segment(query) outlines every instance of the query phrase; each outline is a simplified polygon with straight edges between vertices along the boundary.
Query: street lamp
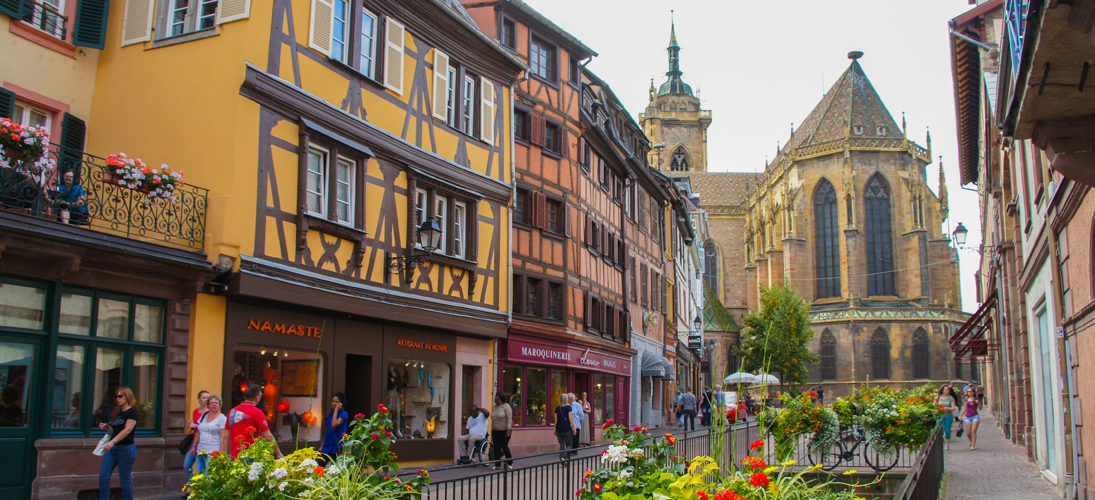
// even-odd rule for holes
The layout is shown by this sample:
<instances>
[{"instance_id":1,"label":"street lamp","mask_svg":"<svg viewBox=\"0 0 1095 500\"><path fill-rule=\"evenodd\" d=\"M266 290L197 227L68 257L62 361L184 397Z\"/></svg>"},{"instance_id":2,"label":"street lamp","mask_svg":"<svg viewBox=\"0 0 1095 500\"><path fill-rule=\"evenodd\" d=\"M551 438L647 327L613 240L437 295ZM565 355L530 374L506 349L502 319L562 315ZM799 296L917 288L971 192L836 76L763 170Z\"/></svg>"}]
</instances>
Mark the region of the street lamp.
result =
<instances>
[{"instance_id":1,"label":"street lamp","mask_svg":"<svg viewBox=\"0 0 1095 500\"><path fill-rule=\"evenodd\" d=\"M954 228L953 234L956 244L961 247L965 245L967 235L968 231L960 221L955 229Z\"/></svg>"},{"instance_id":2,"label":"street lamp","mask_svg":"<svg viewBox=\"0 0 1095 500\"><path fill-rule=\"evenodd\" d=\"M698 314L697 316L694 320L693 324L694 328L693 327L693 332L702 332L703 325L703 321L701 317Z\"/></svg>"},{"instance_id":3,"label":"street lamp","mask_svg":"<svg viewBox=\"0 0 1095 500\"><path fill-rule=\"evenodd\" d=\"M435 217L431 216L426 219L417 229L417 246L426 252L404 257L390 257L388 260L388 267L391 272L395 273L415 268L425 262L429 256L433 254L440 246L441 240L443 233L441 228Z\"/></svg>"}]
</instances>

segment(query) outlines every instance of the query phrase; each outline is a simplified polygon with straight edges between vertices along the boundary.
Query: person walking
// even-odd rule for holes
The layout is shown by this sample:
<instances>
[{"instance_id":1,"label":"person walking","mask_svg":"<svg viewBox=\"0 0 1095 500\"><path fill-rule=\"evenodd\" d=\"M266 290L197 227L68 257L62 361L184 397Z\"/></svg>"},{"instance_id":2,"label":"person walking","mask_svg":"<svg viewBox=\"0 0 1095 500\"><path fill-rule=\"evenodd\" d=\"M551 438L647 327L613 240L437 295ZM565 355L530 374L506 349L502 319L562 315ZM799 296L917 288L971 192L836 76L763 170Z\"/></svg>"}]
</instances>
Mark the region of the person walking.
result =
<instances>
[{"instance_id":1,"label":"person walking","mask_svg":"<svg viewBox=\"0 0 1095 500\"><path fill-rule=\"evenodd\" d=\"M592 424L592 409L587 398L587 393L582 392L579 402L582 408L583 420L586 424L585 427L588 428L579 434L579 442L583 445L588 446L590 445L594 428Z\"/></svg>"},{"instance_id":2,"label":"person walking","mask_svg":"<svg viewBox=\"0 0 1095 500\"><path fill-rule=\"evenodd\" d=\"M953 413L956 421L957 427L955 434L956 437L962 437L965 429L963 421L964 405L962 398L965 392L959 392L956 383L952 382L949 386L951 390L951 394L955 397L955 404L959 407L959 411Z\"/></svg>"},{"instance_id":3,"label":"person walking","mask_svg":"<svg viewBox=\"0 0 1095 500\"><path fill-rule=\"evenodd\" d=\"M573 440L572 449L577 449L580 445L580 437L583 433L584 421L584 411L580 404L577 401L575 394L569 392L567 396L571 406L577 431Z\"/></svg>"},{"instance_id":4,"label":"person walking","mask_svg":"<svg viewBox=\"0 0 1095 500\"><path fill-rule=\"evenodd\" d=\"M982 384L977 386L976 390L976 394L982 408L985 403L985 386Z\"/></svg>"},{"instance_id":5,"label":"person walking","mask_svg":"<svg viewBox=\"0 0 1095 500\"><path fill-rule=\"evenodd\" d=\"M513 419L513 411L511 406L505 402L507 398L505 393L498 393L495 398L491 421L491 441L493 442L491 461L500 461L504 453L504 457L508 460L500 466L504 467L513 467L512 456L509 446L509 441L512 433ZM500 467L496 465L492 468L496 470Z\"/></svg>"},{"instance_id":6,"label":"person walking","mask_svg":"<svg viewBox=\"0 0 1095 500\"><path fill-rule=\"evenodd\" d=\"M942 429L945 441L945 449L949 450L949 443L951 439L951 434L952 426L955 414L958 410L956 399L952 388L948 385L943 385L939 392L935 403L945 411L940 419Z\"/></svg>"},{"instance_id":7,"label":"person walking","mask_svg":"<svg viewBox=\"0 0 1095 500\"><path fill-rule=\"evenodd\" d=\"M99 475L99 492L100 500L111 500L111 487L110 480L115 468L118 468L119 481L122 491L122 500L133 500L134 496L132 476L132 470L136 457L136 450L133 433L139 417L138 411L134 408L135 396L129 387L119 387L115 392L116 405L111 416L109 423L100 423L98 428L110 432L111 437L104 447L104 453Z\"/></svg>"},{"instance_id":8,"label":"person walking","mask_svg":"<svg viewBox=\"0 0 1095 500\"><path fill-rule=\"evenodd\" d=\"M691 425L691 430L695 431L695 420L697 404L696 396L692 393L690 389L686 389L686 391L681 397L679 405L679 411L682 416L682 426L686 432L688 430Z\"/></svg>"},{"instance_id":9,"label":"person walking","mask_svg":"<svg viewBox=\"0 0 1095 500\"><path fill-rule=\"evenodd\" d=\"M200 418L207 410L207 402L210 396L209 392L205 390L200 390L197 397L198 403L198 407L193 410L192 415L192 419L187 424L188 432L196 432L198 428L198 423ZM188 479L194 474L194 467L197 456L187 453L184 458L184 471L186 472ZM196 436L193 443L197 443Z\"/></svg>"},{"instance_id":10,"label":"person walking","mask_svg":"<svg viewBox=\"0 0 1095 500\"><path fill-rule=\"evenodd\" d=\"M572 451L568 451L573 447L573 440L577 433L573 412L569 399L566 394L561 394L558 401L558 405L555 409L555 433L557 437L560 448L560 460L567 461Z\"/></svg>"},{"instance_id":11,"label":"person walking","mask_svg":"<svg viewBox=\"0 0 1095 500\"><path fill-rule=\"evenodd\" d=\"M680 390L678 389L672 403L672 410L674 414L675 423L676 427L683 427L683 415L679 410L682 394Z\"/></svg>"},{"instance_id":12,"label":"person walking","mask_svg":"<svg viewBox=\"0 0 1095 500\"><path fill-rule=\"evenodd\" d=\"M208 395L207 412L200 417L196 433L195 442L187 456L193 456L195 461L195 474L202 474L208 466L208 461L212 453L221 452L228 449L229 433L227 427L227 418L221 411L224 402L218 395Z\"/></svg>"},{"instance_id":13,"label":"person walking","mask_svg":"<svg viewBox=\"0 0 1095 500\"><path fill-rule=\"evenodd\" d=\"M262 398L262 386L256 383L250 383L243 392L244 402L232 409L229 413L227 422L230 436L230 454L232 458L237 458L240 452L244 450L260 438L276 443L273 449L278 460L284 457L274 437L270 431L265 414L257 405Z\"/></svg>"},{"instance_id":14,"label":"person walking","mask_svg":"<svg viewBox=\"0 0 1095 500\"><path fill-rule=\"evenodd\" d=\"M701 425L708 426L711 424L711 407L712 409L711 399L712 395L710 387L706 387L701 398L700 408L701 410Z\"/></svg>"},{"instance_id":15,"label":"person walking","mask_svg":"<svg viewBox=\"0 0 1095 500\"><path fill-rule=\"evenodd\" d=\"M347 431L349 417L348 412L344 409L346 402L346 395L342 392L337 392L332 396L331 409L324 422L327 430L321 450L320 465L324 466L336 457L341 449L341 441Z\"/></svg>"},{"instance_id":16,"label":"person walking","mask_svg":"<svg viewBox=\"0 0 1095 500\"><path fill-rule=\"evenodd\" d=\"M970 450L976 450L977 430L979 426L980 419L978 410L980 410L982 406L975 393L972 389L967 391L964 406L964 417L967 435L970 442Z\"/></svg>"}]
</instances>

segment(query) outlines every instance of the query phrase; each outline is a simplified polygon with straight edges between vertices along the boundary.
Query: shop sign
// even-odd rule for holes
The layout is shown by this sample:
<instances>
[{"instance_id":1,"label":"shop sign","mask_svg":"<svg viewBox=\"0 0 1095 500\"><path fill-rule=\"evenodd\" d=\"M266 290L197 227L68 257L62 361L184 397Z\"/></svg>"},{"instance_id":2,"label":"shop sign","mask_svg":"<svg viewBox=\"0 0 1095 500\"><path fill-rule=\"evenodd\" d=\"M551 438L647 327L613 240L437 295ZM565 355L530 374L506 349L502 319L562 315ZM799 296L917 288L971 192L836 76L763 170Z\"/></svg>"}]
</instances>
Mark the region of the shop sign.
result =
<instances>
[{"instance_id":1,"label":"shop sign","mask_svg":"<svg viewBox=\"0 0 1095 500\"><path fill-rule=\"evenodd\" d=\"M703 338L702 334L696 334L694 335L690 334L688 338L688 348L692 350L699 350L703 349Z\"/></svg>"},{"instance_id":2,"label":"shop sign","mask_svg":"<svg viewBox=\"0 0 1095 500\"><path fill-rule=\"evenodd\" d=\"M249 319L247 330L253 330L290 335L321 338L322 334L322 329L317 327L311 327L304 325L298 325L265 321L257 319Z\"/></svg>"},{"instance_id":3,"label":"shop sign","mask_svg":"<svg viewBox=\"0 0 1095 500\"><path fill-rule=\"evenodd\" d=\"M605 372L629 376L631 375L631 363L628 359L589 349L566 345L560 345L552 346L532 343L511 339L507 340L507 361L554 366L561 366Z\"/></svg>"},{"instance_id":4,"label":"shop sign","mask_svg":"<svg viewBox=\"0 0 1095 500\"><path fill-rule=\"evenodd\" d=\"M442 352L448 352L448 345L442 344L434 344L426 342L406 340L407 339L398 339L396 343L397 346L402 347Z\"/></svg>"}]
</instances>

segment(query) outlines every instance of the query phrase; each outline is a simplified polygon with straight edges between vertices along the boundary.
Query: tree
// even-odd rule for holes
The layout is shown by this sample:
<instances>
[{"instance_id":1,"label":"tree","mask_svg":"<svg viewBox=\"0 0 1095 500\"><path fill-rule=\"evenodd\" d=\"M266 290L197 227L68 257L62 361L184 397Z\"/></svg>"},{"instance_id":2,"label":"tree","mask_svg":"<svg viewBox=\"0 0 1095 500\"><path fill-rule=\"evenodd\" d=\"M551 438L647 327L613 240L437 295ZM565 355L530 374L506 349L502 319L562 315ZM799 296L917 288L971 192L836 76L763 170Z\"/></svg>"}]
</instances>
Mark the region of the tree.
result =
<instances>
[{"instance_id":1,"label":"tree","mask_svg":"<svg viewBox=\"0 0 1095 500\"><path fill-rule=\"evenodd\" d=\"M742 358L742 370L750 372L778 373L782 390L784 382L791 385L807 383L807 364L818 363L818 356L809 350L807 346L814 334L810 327L807 305L797 290L786 283L778 287L760 287L760 311L752 311L745 315L740 347L735 347L735 354Z\"/></svg>"}]
</instances>

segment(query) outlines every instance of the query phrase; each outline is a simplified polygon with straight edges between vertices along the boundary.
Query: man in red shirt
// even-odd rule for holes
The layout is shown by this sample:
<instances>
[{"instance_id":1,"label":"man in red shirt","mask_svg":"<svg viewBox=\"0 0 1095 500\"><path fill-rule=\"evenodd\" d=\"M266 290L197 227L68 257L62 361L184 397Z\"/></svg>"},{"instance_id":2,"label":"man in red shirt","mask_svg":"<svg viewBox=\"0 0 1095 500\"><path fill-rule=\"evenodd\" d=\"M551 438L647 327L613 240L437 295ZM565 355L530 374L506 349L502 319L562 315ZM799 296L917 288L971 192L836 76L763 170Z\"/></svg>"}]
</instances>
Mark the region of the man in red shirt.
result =
<instances>
[{"instance_id":1,"label":"man in red shirt","mask_svg":"<svg viewBox=\"0 0 1095 500\"><path fill-rule=\"evenodd\" d=\"M241 450L248 448L259 437L276 443L267 423L265 413L256 406L262 396L262 386L251 382L244 392L244 402L231 410L228 416L228 428L230 433L231 457L236 458ZM274 449L276 455L279 459L284 456L276 445Z\"/></svg>"}]
</instances>

